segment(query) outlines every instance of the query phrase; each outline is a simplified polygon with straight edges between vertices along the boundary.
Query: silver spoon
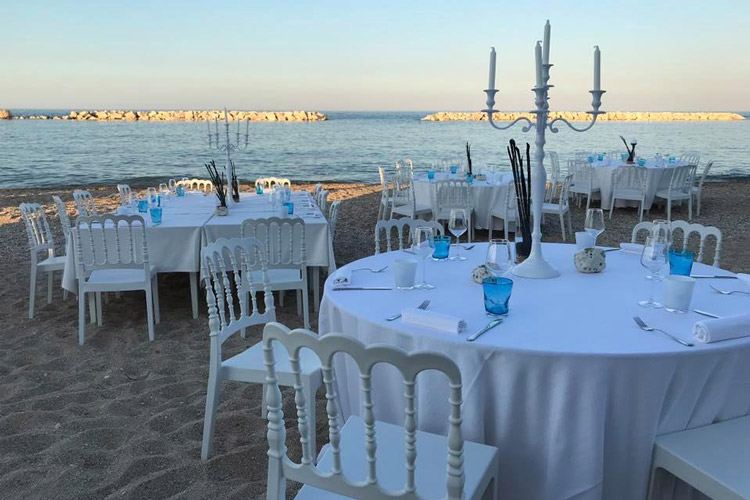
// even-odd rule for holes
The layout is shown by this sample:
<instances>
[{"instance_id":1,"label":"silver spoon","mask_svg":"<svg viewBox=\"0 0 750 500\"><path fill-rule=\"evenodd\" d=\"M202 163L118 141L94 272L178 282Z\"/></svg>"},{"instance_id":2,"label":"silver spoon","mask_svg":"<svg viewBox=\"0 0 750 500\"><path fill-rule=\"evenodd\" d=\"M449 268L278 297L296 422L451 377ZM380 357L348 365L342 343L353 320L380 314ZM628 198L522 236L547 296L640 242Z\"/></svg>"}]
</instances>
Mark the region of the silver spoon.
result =
<instances>
[{"instance_id":1,"label":"silver spoon","mask_svg":"<svg viewBox=\"0 0 750 500\"><path fill-rule=\"evenodd\" d=\"M709 285L712 289L719 293L723 295L731 295L735 293L750 295L750 292L739 290L723 290L719 289L712 285Z\"/></svg>"}]
</instances>

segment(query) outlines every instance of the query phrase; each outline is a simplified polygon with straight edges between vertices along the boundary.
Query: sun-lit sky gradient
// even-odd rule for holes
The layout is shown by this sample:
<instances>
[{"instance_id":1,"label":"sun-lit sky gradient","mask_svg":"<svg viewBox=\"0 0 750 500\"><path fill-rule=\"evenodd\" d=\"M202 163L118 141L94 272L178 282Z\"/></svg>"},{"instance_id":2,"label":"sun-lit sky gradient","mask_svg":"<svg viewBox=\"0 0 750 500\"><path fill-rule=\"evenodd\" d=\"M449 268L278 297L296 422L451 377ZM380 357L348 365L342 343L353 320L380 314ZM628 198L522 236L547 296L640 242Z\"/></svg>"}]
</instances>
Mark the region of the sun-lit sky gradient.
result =
<instances>
[{"instance_id":1,"label":"sun-lit sky gradient","mask_svg":"<svg viewBox=\"0 0 750 500\"><path fill-rule=\"evenodd\" d=\"M602 86L606 91L603 110L750 110L750 0L584 1L348 1L31 1L1 0L0 108L204 108L358 110L479 110L484 106L489 46L498 48L499 108L517 110L532 107L533 48L548 17L552 24L552 108L557 109L589 109L594 44L602 50Z\"/></svg>"}]
</instances>

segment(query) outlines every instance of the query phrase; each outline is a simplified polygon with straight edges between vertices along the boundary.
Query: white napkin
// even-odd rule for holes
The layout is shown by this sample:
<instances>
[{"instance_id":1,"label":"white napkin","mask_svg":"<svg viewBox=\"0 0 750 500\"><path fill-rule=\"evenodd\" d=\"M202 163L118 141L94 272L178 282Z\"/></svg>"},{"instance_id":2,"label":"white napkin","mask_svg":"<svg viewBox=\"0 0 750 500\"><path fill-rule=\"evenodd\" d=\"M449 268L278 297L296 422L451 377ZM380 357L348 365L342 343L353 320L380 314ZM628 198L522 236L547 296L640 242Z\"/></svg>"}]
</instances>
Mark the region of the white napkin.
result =
<instances>
[{"instance_id":1,"label":"white napkin","mask_svg":"<svg viewBox=\"0 0 750 500\"><path fill-rule=\"evenodd\" d=\"M337 271L334 277L333 281L333 285L337 287L348 287L351 283L351 269L346 268L342 268Z\"/></svg>"},{"instance_id":2,"label":"white napkin","mask_svg":"<svg viewBox=\"0 0 750 500\"><path fill-rule=\"evenodd\" d=\"M750 336L750 313L736 315L696 322L694 328L694 337L698 342L709 343Z\"/></svg>"},{"instance_id":3,"label":"white napkin","mask_svg":"<svg viewBox=\"0 0 750 500\"><path fill-rule=\"evenodd\" d=\"M430 311L422 310L414 308L411 308L402 310L401 317L403 322L406 323L444 331L449 333L458 334L466 327L466 323L461 319L451 315Z\"/></svg>"},{"instance_id":4,"label":"white napkin","mask_svg":"<svg viewBox=\"0 0 750 500\"><path fill-rule=\"evenodd\" d=\"M621 250L626 253L638 254L638 255L642 254L644 246L642 244L622 242L620 245Z\"/></svg>"}]
</instances>

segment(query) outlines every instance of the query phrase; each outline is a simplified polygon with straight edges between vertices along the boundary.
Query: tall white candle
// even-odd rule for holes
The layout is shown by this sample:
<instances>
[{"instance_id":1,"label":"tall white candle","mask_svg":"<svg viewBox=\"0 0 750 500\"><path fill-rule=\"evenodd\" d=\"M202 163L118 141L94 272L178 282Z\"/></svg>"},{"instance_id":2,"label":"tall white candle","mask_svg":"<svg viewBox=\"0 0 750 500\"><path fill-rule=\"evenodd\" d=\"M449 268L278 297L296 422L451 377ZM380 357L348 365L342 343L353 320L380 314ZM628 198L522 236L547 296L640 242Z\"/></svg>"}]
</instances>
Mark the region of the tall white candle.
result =
<instances>
[{"instance_id":1,"label":"tall white candle","mask_svg":"<svg viewBox=\"0 0 750 500\"><path fill-rule=\"evenodd\" d=\"M488 89L495 89L496 65L496 52L494 47L491 47L490 56L489 78Z\"/></svg>"},{"instance_id":2,"label":"tall white candle","mask_svg":"<svg viewBox=\"0 0 750 500\"><path fill-rule=\"evenodd\" d=\"M550 40L551 28L549 20L546 21L544 32L543 57L543 64L549 64L550 46Z\"/></svg>"},{"instance_id":3,"label":"tall white candle","mask_svg":"<svg viewBox=\"0 0 750 500\"><path fill-rule=\"evenodd\" d=\"M594 55L594 90L601 90L600 65L600 51L599 46L595 46Z\"/></svg>"},{"instance_id":4,"label":"tall white candle","mask_svg":"<svg viewBox=\"0 0 750 500\"><path fill-rule=\"evenodd\" d=\"M542 42L538 41L535 48L535 54L536 76L536 87L539 88L543 87L544 83L543 81L542 60L542 48L541 43Z\"/></svg>"}]
</instances>

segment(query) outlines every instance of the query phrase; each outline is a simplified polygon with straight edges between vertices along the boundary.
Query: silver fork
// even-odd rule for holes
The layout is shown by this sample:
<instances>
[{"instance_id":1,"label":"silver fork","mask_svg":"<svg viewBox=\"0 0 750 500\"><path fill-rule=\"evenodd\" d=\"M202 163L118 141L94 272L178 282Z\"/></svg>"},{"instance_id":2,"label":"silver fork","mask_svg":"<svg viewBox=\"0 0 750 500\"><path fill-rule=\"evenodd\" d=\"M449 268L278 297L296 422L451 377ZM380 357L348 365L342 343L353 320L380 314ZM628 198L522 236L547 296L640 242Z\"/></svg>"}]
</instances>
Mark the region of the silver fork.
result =
<instances>
[{"instance_id":1,"label":"silver fork","mask_svg":"<svg viewBox=\"0 0 750 500\"><path fill-rule=\"evenodd\" d=\"M750 295L750 292L739 290L725 290L719 289L712 285L709 285L712 289L719 293L723 295L731 295L735 293Z\"/></svg>"},{"instance_id":2,"label":"silver fork","mask_svg":"<svg viewBox=\"0 0 750 500\"><path fill-rule=\"evenodd\" d=\"M365 268L361 268L353 269L352 272L357 271L369 271L373 273L378 273L382 272L387 269L388 265L386 265L379 269Z\"/></svg>"},{"instance_id":3,"label":"silver fork","mask_svg":"<svg viewBox=\"0 0 750 500\"><path fill-rule=\"evenodd\" d=\"M430 303L430 300L425 300L416 308L422 310L426 310ZM385 318L387 322L388 321L393 321L401 317L401 313L391 316Z\"/></svg>"},{"instance_id":4,"label":"silver fork","mask_svg":"<svg viewBox=\"0 0 750 500\"><path fill-rule=\"evenodd\" d=\"M661 329L648 326L640 317L634 316L633 318L636 323L642 330L650 332L654 332L655 331L662 334L667 337L683 345L691 348L694 344L685 341Z\"/></svg>"}]
</instances>

